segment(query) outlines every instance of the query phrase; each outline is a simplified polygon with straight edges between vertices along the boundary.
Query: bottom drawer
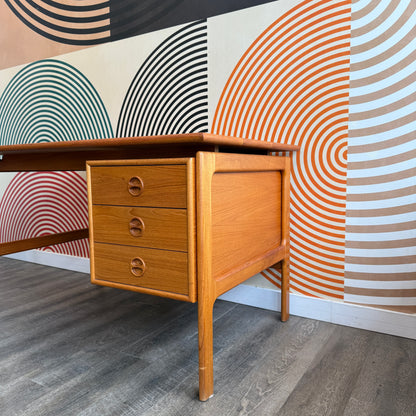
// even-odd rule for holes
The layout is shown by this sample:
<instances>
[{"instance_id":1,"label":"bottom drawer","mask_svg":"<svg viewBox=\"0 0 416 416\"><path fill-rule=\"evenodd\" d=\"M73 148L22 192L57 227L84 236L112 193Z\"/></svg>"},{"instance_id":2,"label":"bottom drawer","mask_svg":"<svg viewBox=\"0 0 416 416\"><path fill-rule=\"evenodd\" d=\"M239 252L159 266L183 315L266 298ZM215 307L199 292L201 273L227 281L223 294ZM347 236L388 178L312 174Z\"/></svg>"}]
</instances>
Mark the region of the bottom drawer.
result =
<instances>
[{"instance_id":1,"label":"bottom drawer","mask_svg":"<svg viewBox=\"0 0 416 416\"><path fill-rule=\"evenodd\" d=\"M100 281L110 282L120 284L120 288L126 289L133 288L145 288L187 295L189 291L188 276L188 257L187 253L181 252L108 244L102 243L94 243L94 274L92 277L92 283L100 284Z\"/></svg>"}]
</instances>

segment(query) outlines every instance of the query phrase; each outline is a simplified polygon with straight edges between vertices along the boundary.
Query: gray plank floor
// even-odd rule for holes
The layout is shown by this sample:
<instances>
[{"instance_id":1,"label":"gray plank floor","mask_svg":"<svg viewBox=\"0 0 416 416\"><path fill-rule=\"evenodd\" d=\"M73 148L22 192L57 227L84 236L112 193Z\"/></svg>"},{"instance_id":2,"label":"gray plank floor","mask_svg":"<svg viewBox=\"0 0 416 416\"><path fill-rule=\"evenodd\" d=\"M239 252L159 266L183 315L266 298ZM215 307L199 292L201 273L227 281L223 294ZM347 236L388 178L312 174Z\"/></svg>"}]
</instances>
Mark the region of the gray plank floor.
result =
<instances>
[{"instance_id":1,"label":"gray plank floor","mask_svg":"<svg viewBox=\"0 0 416 416\"><path fill-rule=\"evenodd\" d=\"M416 341L326 323L292 316L287 323L280 323L278 313L221 301L216 302L214 316L215 396L204 404L197 399L198 381L197 320L196 305L91 285L86 275L0 257L0 415L62 416L203 415L297 415L333 415L416 416Z\"/></svg>"}]
</instances>

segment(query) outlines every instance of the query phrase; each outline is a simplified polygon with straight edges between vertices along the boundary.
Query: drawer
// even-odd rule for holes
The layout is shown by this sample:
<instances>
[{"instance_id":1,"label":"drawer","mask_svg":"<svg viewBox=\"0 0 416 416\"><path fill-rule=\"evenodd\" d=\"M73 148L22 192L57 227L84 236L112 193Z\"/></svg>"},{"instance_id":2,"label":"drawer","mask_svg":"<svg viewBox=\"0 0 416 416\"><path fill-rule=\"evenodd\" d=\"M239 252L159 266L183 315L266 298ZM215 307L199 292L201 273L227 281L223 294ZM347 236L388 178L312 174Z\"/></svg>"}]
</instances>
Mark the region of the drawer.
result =
<instances>
[{"instance_id":1,"label":"drawer","mask_svg":"<svg viewBox=\"0 0 416 416\"><path fill-rule=\"evenodd\" d=\"M101 166L92 166L90 173L90 183L92 200L92 204L165 207L174 208L186 208L187 196L187 168L185 164L169 164L165 165L159 164L153 165L145 165Z\"/></svg>"},{"instance_id":2,"label":"drawer","mask_svg":"<svg viewBox=\"0 0 416 416\"><path fill-rule=\"evenodd\" d=\"M187 245L188 241L187 234L187 210L183 209L156 208L144 207L129 207L98 205L92 207L93 229L94 233L93 236L94 241L118 244L132 245L153 248L182 251L186 252L188 249Z\"/></svg>"},{"instance_id":3,"label":"drawer","mask_svg":"<svg viewBox=\"0 0 416 416\"><path fill-rule=\"evenodd\" d=\"M91 283L104 284L107 282L116 283L116 286L124 289L135 288L146 288L183 295L188 295L189 291L188 270L188 260L187 253L116 245L98 243L94 243L94 249L95 253L93 259L95 272Z\"/></svg>"}]
</instances>

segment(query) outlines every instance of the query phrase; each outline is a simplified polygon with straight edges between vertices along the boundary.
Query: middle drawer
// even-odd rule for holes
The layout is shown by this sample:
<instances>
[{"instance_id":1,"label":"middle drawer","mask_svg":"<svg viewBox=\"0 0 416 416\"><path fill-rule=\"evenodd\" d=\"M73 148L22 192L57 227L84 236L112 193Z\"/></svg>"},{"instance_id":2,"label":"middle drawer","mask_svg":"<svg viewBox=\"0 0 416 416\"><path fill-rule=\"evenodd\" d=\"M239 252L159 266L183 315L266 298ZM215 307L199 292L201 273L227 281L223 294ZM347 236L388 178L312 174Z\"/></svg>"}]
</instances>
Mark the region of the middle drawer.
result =
<instances>
[{"instance_id":1,"label":"middle drawer","mask_svg":"<svg viewBox=\"0 0 416 416\"><path fill-rule=\"evenodd\" d=\"M92 212L94 236L94 241L98 242L128 245L188 252L187 223L187 209L181 209L134 207L106 206L92 206Z\"/></svg>"}]
</instances>

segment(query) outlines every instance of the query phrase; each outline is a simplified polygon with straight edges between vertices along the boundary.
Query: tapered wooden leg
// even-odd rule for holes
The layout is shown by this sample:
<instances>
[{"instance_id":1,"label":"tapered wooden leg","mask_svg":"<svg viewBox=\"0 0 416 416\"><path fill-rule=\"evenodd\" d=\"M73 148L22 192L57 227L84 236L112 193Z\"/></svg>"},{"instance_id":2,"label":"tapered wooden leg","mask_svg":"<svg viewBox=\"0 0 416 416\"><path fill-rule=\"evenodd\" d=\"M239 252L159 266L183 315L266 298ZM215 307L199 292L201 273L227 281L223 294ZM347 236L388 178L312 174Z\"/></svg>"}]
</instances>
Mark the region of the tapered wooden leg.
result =
<instances>
[{"instance_id":1,"label":"tapered wooden leg","mask_svg":"<svg viewBox=\"0 0 416 416\"><path fill-rule=\"evenodd\" d=\"M199 346L199 398L201 401L205 401L212 397L214 392L213 365L213 301L201 298L198 304L198 324Z\"/></svg>"},{"instance_id":2,"label":"tapered wooden leg","mask_svg":"<svg viewBox=\"0 0 416 416\"><path fill-rule=\"evenodd\" d=\"M290 221L290 212L289 208L290 200L290 169L291 163L289 157L285 157L285 168L282 174L282 243L285 247L285 255L281 263L281 320L284 322L288 320L289 316L289 288L290 284L289 279L289 257L290 231L289 227Z\"/></svg>"},{"instance_id":3,"label":"tapered wooden leg","mask_svg":"<svg viewBox=\"0 0 416 416\"><path fill-rule=\"evenodd\" d=\"M286 322L289 317L289 283L289 259L283 259L281 266L281 321Z\"/></svg>"}]
</instances>

